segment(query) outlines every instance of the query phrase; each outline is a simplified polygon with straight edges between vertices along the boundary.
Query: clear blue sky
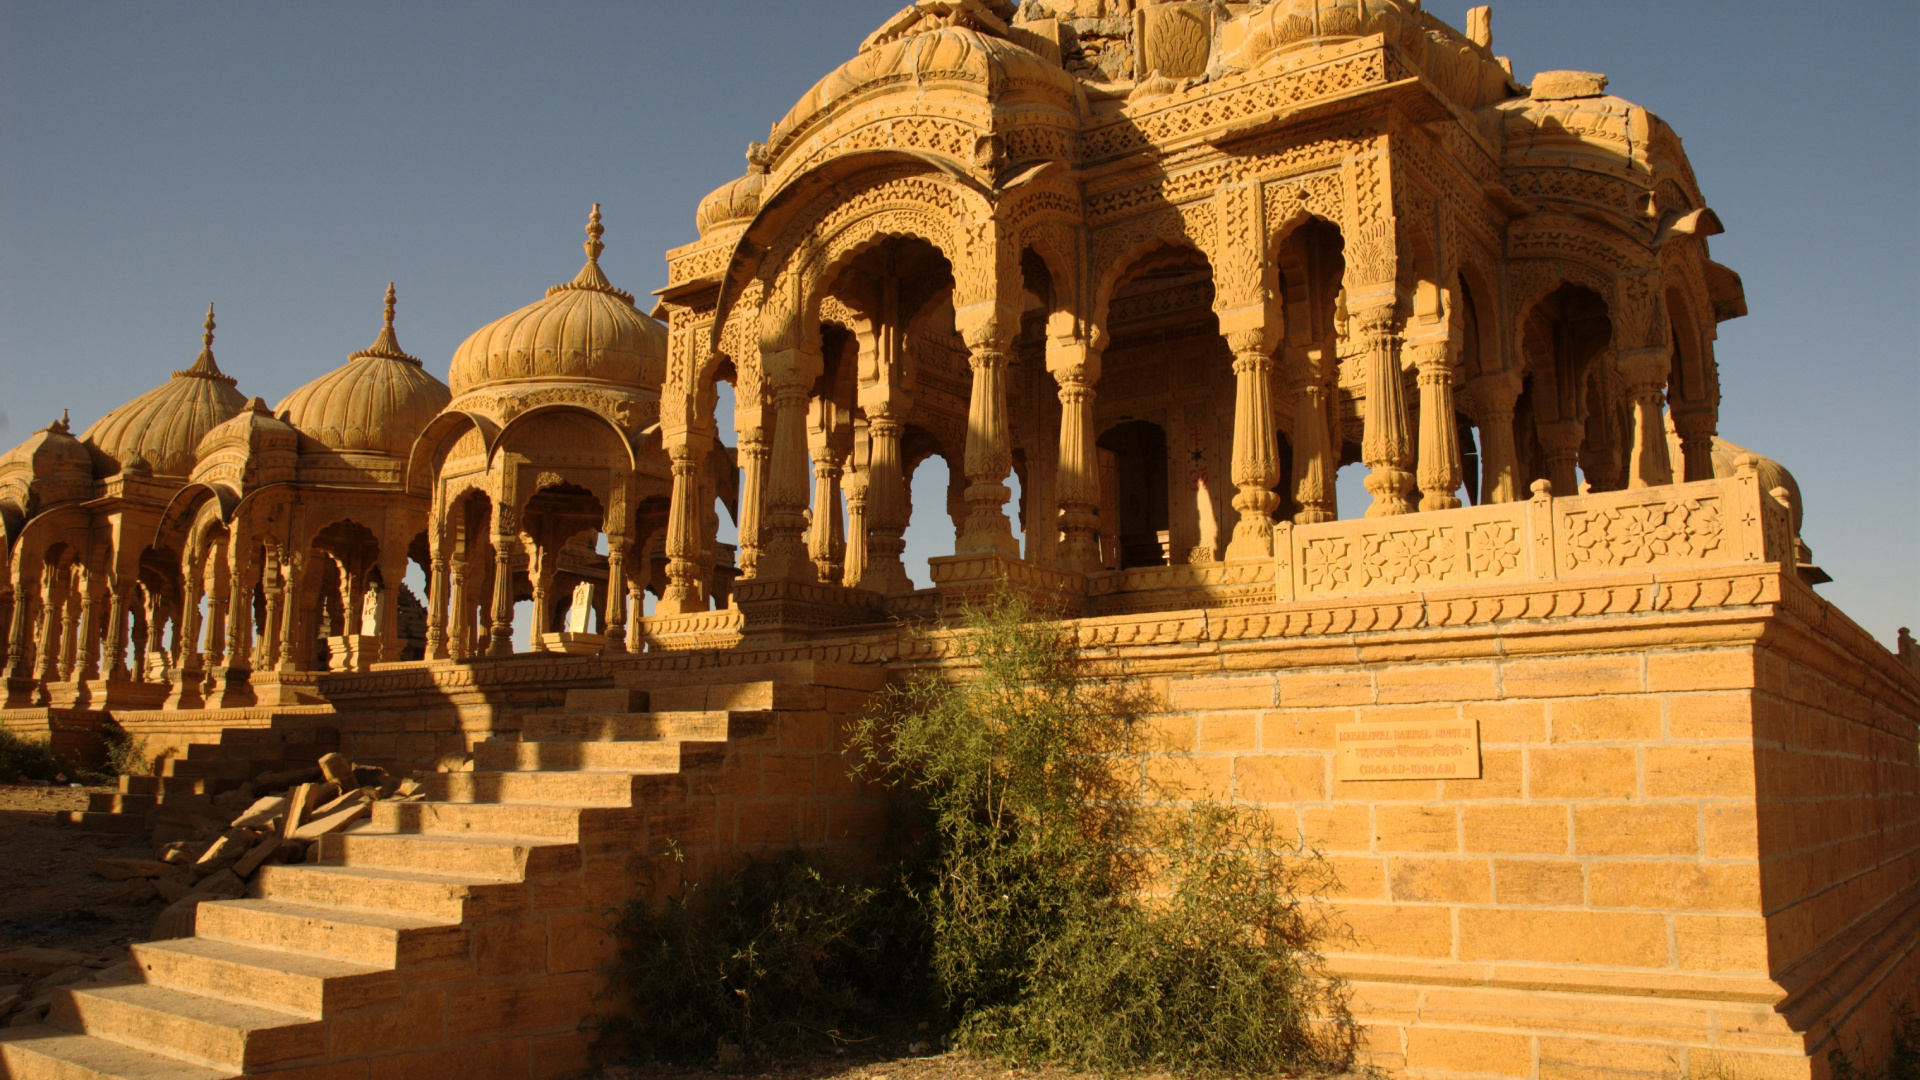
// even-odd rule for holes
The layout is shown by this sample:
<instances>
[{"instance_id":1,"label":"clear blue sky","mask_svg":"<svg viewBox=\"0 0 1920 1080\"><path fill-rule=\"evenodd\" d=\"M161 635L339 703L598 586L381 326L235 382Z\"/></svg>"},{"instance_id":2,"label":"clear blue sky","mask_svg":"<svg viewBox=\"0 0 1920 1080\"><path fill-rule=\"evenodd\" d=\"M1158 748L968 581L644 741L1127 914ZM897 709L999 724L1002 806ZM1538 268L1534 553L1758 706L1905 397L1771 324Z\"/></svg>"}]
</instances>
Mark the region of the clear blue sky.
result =
<instances>
[{"instance_id":1,"label":"clear blue sky","mask_svg":"<svg viewBox=\"0 0 1920 1080\"><path fill-rule=\"evenodd\" d=\"M699 196L741 172L743 149L904 0L668 3L130 3L0 1L0 446L13 444L69 407L78 428L192 361L207 300L219 302L218 360L244 391L273 401L373 340L385 282L398 281L401 342L442 377L453 349L472 329L529 301L577 270L587 204L605 203L608 273L637 294L664 283L663 249L692 239ZM1836 581L1821 590L1884 642L1920 616L1920 490L1913 482L1920 394L1920 200L1917 196L1920 6L1909 0L1694 0L1509 0L1495 5L1495 45L1522 77L1560 67L1607 72L1614 92L1655 110L1678 130L1727 233L1713 241L1714 256L1744 275L1752 315L1720 326L1724 436L1785 462L1807 495L1805 538ZM943 499L929 488L914 497L923 518L940 513ZM934 553L938 529L915 529L915 552ZM1428 5L1459 26L1467 0Z\"/></svg>"}]
</instances>

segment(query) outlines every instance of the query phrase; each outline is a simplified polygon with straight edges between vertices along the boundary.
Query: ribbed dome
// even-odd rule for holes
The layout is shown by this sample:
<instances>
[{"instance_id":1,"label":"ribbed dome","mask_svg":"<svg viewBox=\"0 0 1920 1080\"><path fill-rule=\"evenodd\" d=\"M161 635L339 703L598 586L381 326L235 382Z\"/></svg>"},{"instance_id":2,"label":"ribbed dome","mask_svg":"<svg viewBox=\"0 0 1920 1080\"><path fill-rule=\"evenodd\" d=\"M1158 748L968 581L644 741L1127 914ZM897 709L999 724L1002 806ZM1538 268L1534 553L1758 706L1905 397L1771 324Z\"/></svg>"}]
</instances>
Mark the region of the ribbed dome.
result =
<instances>
[{"instance_id":1,"label":"ribbed dome","mask_svg":"<svg viewBox=\"0 0 1920 1080\"><path fill-rule=\"evenodd\" d=\"M1396 40L1402 22L1411 17L1405 0L1282 0L1252 14L1251 35L1266 35L1261 53L1284 52L1318 47L1377 33L1385 33Z\"/></svg>"},{"instance_id":2,"label":"ribbed dome","mask_svg":"<svg viewBox=\"0 0 1920 1080\"><path fill-rule=\"evenodd\" d=\"M524 380L586 380L657 389L664 379L667 329L638 311L631 294L612 286L598 265L603 231L597 203L588 227L587 262L572 282L548 288L546 298L486 325L469 337L454 353L448 381L455 396L491 383Z\"/></svg>"},{"instance_id":3,"label":"ribbed dome","mask_svg":"<svg viewBox=\"0 0 1920 1080\"><path fill-rule=\"evenodd\" d=\"M22 511L31 503L41 505L84 499L91 494L94 476L94 462L86 447L72 436L64 413L61 419L36 432L21 444L0 456L0 496L10 497Z\"/></svg>"},{"instance_id":4,"label":"ribbed dome","mask_svg":"<svg viewBox=\"0 0 1920 1080\"><path fill-rule=\"evenodd\" d=\"M772 130L768 145L779 154L792 136L841 101L870 90L894 86L902 94L921 95L930 87L946 82L974 87L992 101L1009 94L1035 93L1066 108L1074 108L1076 85L1072 76L1054 62L999 35L956 22L944 24L924 18L915 19L910 8L865 42L860 53L816 83Z\"/></svg>"},{"instance_id":5,"label":"ribbed dome","mask_svg":"<svg viewBox=\"0 0 1920 1080\"><path fill-rule=\"evenodd\" d=\"M420 360L405 353L398 345L394 329L395 292L390 282L387 293L385 323L372 347L351 354L346 364L292 392L275 407L273 413L328 449L406 457L419 433L451 400L450 388L424 371Z\"/></svg>"},{"instance_id":6,"label":"ribbed dome","mask_svg":"<svg viewBox=\"0 0 1920 1080\"><path fill-rule=\"evenodd\" d=\"M766 180L765 164L750 160L748 173L720 187L701 200L696 213L696 226L703 237L716 228L749 222L758 212Z\"/></svg>"},{"instance_id":7,"label":"ribbed dome","mask_svg":"<svg viewBox=\"0 0 1920 1080\"><path fill-rule=\"evenodd\" d=\"M211 349L215 324L210 304L200 356L189 369L173 372L170 381L111 411L84 432L80 440L92 449L97 475L111 475L119 470L121 462L136 454L147 459L156 475L185 477L192 472L196 446L209 430L240 412L247 400L235 387L236 380L220 372Z\"/></svg>"}]
</instances>

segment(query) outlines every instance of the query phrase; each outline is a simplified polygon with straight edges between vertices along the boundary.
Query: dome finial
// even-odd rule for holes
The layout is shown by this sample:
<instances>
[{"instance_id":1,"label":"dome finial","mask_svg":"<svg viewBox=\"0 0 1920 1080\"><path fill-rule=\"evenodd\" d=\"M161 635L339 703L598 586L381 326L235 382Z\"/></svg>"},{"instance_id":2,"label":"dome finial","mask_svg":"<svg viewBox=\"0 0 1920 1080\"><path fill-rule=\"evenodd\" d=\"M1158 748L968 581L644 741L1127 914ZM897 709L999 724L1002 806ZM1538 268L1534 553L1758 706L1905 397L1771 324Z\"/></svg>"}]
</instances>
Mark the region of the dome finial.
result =
<instances>
[{"instance_id":1,"label":"dome finial","mask_svg":"<svg viewBox=\"0 0 1920 1080\"><path fill-rule=\"evenodd\" d=\"M595 202L592 206L589 222L586 230L590 238L584 246L590 263L596 263L604 248L601 238L604 234L599 203Z\"/></svg>"},{"instance_id":2,"label":"dome finial","mask_svg":"<svg viewBox=\"0 0 1920 1080\"><path fill-rule=\"evenodd\" d=\"M194 364L184 371L173 372L174 378L193 377L219 379L233 385L235 381L222 373L215 362L212 347L216 325L214 313L214 304L210 301L205 322L203 326L203 347Z\"/></svg>"},{"instance_id":3,"label":"dome finial","mask_svg":"<svg viewBox=\"0 0 1920 1080\"><path fill-rule=\"evenodd\" d=\"M584 245L587 261L571 283L549 287L548 295L571 288L598 291L621 298L631 303L631 295L613 287L598 263L598 258L605 249L601 239L605 231L601 220L600 203L593 203L587 229L589 239Z\"/></svg>"},{"instance_id":4,"label":"dome finial","mask_svg":"<svg viewBox=\"0 0 1920 1080\"><path fill-rule=\"evenodd\" d=\"M367 349L351 354L349 360L368 357L406 361L419 366L421 361L405 353L398 343L395 328L395 316L397 297L394 283L390 281L384 298L384 319L383 326L374 343Z\"/></svg>"}]
</instances>

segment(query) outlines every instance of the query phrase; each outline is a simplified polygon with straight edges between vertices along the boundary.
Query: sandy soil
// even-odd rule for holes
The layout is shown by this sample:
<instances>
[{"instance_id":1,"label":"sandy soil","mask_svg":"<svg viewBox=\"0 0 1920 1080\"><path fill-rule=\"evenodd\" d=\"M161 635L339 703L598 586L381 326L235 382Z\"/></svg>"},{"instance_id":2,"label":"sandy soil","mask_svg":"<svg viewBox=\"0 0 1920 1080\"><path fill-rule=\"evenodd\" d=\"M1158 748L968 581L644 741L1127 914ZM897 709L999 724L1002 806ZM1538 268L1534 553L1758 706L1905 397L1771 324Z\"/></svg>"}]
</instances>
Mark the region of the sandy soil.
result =
<instances>
[{"instance_id":1,"label":"sandy soil","mask_svg":"<svg viewBox=\"0 0 1920 1080\"><path fill-rule=\"evenodd\" d=\"M95 858L152 858L152 851L144 838L100 833L54 824L53 811L86 809L88 793L112 788L43 787L0 784L0 950L23 945L62 948L91 954L144 939L161 905L136 907L110 901L123 884L94 875L91 864Z\"/></svg>"}]
</instances>

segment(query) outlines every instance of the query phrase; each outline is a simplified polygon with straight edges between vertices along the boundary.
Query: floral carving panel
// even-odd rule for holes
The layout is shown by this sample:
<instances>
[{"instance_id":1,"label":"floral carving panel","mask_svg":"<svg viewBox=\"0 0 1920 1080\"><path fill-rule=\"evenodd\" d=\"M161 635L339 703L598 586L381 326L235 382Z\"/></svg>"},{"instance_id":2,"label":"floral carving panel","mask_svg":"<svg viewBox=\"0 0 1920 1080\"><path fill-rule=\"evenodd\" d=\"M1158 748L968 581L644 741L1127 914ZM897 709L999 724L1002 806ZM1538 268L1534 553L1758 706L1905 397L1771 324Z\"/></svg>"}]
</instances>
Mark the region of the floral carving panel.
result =
<instances>
[{"instance_id":1,"label":"floral carving panel","mask_svg":"<svg viewBox=\"0 0 1920 1080\"><path fill-rule=\"evenodd\" d=\"M1408 590L1523 578L1525 571L1520 521L1504 519L1420 527L1350 529L1334 536L1304 538L1298 563L1302 594L1323 595L1382 590Z\"/></svg>"},{"instance_id":2,"label":"floral carving panel","mask_svg":"<svg viewBox=\"0 0 1920 1080\"><path fill-rule=\"evenodd\" d=\"M1723 559L1729 555L1721 499L1707 497L1679 501L1632 504L1563 513L1558 524L1559 561L1562 572L1676 565Z\"/></svg>"}]
</instances>

